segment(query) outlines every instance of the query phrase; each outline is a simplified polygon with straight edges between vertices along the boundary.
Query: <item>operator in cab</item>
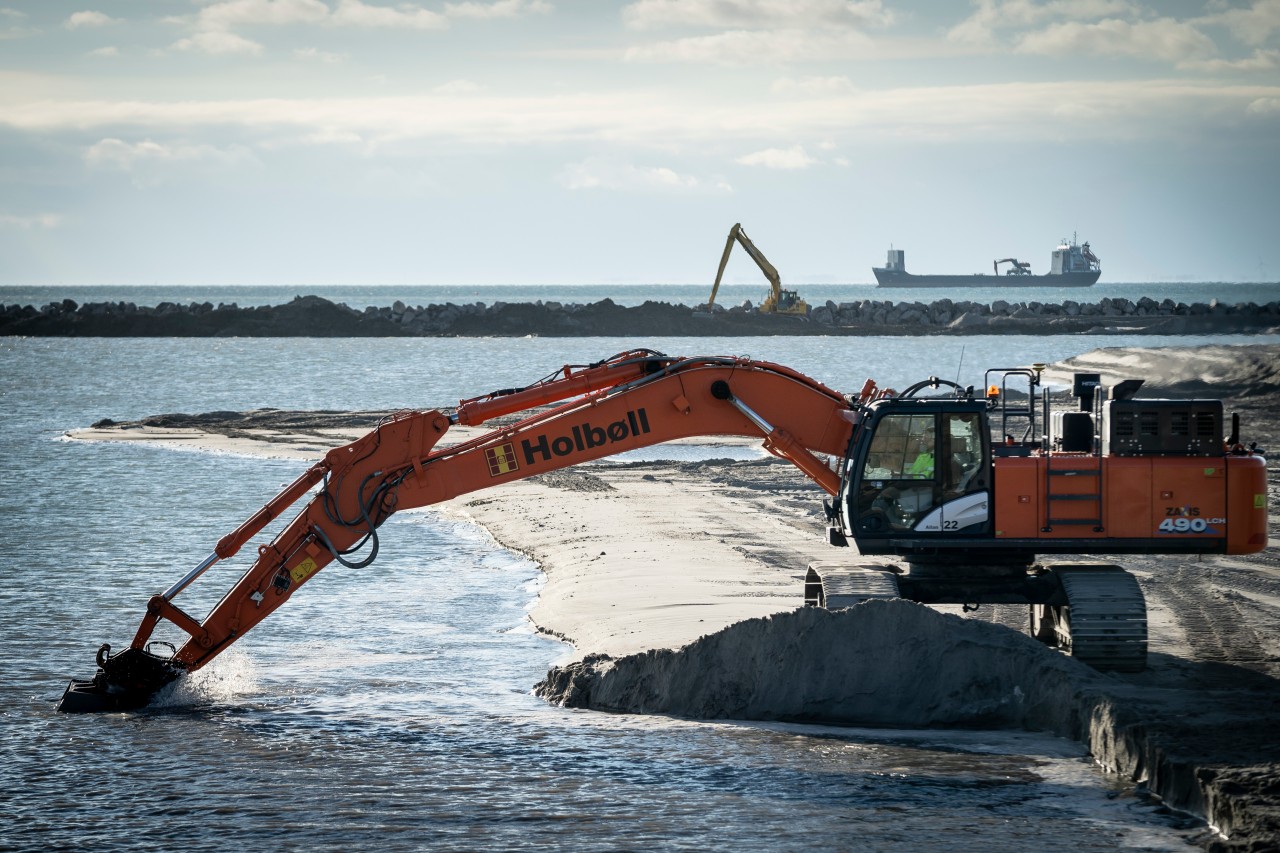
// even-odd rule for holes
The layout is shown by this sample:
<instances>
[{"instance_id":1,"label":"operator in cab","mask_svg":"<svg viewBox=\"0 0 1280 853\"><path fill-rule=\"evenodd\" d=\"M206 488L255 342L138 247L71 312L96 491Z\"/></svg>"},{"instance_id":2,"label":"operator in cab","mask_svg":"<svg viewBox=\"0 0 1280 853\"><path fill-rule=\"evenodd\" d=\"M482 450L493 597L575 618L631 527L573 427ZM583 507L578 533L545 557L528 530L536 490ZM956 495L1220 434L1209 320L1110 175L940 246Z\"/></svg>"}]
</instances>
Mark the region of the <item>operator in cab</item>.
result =
<instances>
[{"instance_id":1,"label":"operator in cab","mask_svg":"<svg viewBox=\"0 0 1280 853\"><path fill-rule=\"evenodd\" d=\"M935 465L932 444L923 436L916 438L916 457L908 469L908 476L912 478L927 479L932 479Z\"/></svg>"}]
</instances>

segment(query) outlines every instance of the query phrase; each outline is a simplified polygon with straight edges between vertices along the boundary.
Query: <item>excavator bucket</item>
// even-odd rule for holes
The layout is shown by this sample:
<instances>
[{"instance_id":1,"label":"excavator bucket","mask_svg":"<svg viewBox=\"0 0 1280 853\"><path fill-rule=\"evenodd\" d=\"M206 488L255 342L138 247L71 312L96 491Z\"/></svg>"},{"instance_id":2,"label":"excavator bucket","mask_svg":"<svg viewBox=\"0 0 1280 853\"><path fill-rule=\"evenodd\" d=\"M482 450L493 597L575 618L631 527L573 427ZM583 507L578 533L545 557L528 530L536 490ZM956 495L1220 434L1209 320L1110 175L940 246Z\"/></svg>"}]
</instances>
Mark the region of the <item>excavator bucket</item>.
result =
<instances>
[{"instance_id":1,"label":"excavator bucket","mask_svg":"<svg viewBox=\"0 0 1280 853\"><path fill-rule=\"evenodd\" d=\"M169 660L140 649L131 648L114 657L110 655L110 645L102 645L97 654L98 671L90 681L70 681L56 710L65 713L94 713L136 710L148 704L159 690L179 677L186 670Z\"/></svg>"}]
</instances>

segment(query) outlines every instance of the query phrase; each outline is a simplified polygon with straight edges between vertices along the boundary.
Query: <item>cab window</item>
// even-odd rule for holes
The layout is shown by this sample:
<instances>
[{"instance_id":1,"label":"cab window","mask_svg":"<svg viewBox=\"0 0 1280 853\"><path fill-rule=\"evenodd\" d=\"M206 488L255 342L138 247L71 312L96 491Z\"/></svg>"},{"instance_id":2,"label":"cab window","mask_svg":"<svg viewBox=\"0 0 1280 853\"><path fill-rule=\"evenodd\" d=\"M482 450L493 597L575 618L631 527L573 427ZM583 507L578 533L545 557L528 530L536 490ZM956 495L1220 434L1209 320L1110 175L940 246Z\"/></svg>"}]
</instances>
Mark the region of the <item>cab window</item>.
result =
<instances>
[{"instance_id":1,"label":"cab window","mask_svg":"<svg viewBox=\"0 0 1280 853\"><path fill-rule=\"evenodd\" d=\"M857 499L859 529L866 532L904 531L912 529L917 522L941 502L942 492L936 455L938 418L934 413L889 414L877 422L863 467L861 486Z\"/></svg>"},{"instance_id":2,"label":"cab window","mask_svg":"<svg viewBox=\"0 0 1280 853\"><path fill-rule=\"evenodd\" d=\"M882 419L878 425L869 450L863 473L864 479L883 480L914 479L934 479L935 419L933 415L907 415L891 415Z\"/></svg>"},{"instance_id":3,"label":"cab window","mask_svg":"<svg viewBox=\"0 0 1280 853\"><path fill-rule=\"evenodd\" d=\"M950 413L945 416L944 441L946 445L945 457L948 461L944 475L944 490L949 498L985 489L986 479L982 474L982 462L983 456L981 415L977 413Z\"/></svg>"}]
</instances>

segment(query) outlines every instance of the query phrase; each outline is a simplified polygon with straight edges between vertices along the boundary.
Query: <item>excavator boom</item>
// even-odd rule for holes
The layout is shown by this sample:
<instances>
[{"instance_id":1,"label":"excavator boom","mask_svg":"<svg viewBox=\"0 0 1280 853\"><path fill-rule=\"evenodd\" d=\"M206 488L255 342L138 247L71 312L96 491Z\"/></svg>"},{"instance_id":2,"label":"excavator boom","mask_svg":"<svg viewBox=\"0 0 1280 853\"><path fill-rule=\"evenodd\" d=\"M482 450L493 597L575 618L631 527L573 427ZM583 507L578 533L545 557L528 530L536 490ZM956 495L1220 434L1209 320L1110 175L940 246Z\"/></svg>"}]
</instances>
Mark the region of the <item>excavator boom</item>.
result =
<instances>
[{"instance_id":1,"label":"excavator boom","mask_svg":"<svg viewBox=\"0 0 1280 853\"><path fill-rule=\"evenodd\" d=\"M728 357L674 358L643 350L623 353L593 365L565 369L524 389L508 389L461 402L454 412L407 412L395 415L358 440L331 451L235 531L220 540L213 553L162 594L153 596L128 651L113 657L107 645L98 651L99 672L91 682L73 682L63 699L61 710L86 711L139 708L172 679L204 666L279 607L333 560L350 567L368 566L378 554L378 528L393 512L439 503L470 492L673 439L704 435L762 436L766 449L794 464L832 496L839 490L839 477L819 454L838 457L845 453L853 433L852 400L795 371L775 364ZM180 609L173 599L216 562L228 558L318 484L322 487L270 544L261 546L253 564L202 621ZM449 447L438 446L452 425L473 425L514 413L529 413L522 420ZM190 638L168 657L152 654L147 647L160 620L172 622ZM875 394L874 383L867 383L864 398Z\"/></svg>"}]
</instances>

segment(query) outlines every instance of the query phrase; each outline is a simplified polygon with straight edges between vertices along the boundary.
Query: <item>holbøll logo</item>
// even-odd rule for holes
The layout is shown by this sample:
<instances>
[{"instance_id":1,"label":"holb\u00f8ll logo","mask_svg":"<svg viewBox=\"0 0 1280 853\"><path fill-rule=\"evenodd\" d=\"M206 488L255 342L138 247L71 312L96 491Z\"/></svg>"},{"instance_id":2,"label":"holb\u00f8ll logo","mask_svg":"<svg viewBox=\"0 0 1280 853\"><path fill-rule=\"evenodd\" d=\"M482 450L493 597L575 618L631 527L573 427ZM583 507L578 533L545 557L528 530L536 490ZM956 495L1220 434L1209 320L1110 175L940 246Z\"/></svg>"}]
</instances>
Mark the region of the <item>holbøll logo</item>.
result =
<instances>
[{"instance_id":1,"label":"holb\u00f8ll logo","mask_svg":"<svg viewBox=\"0 0 1280 853\"><path fill-rule=\"evenodd\" d=\"M485 454L491 477L495 477L518 470L519 468L516 458L514 448L510 442L499 446L486 449Z\"/></svg>"},{"instance_id":2,"label":"holb\u00f8ll logo","mask_svg":"<svg viewBox=\"0 0 1280 853\"><path fill-rule=\"evenodd\" d=\"M551 461L553 457L560 457L624 440L630 437L651 432L645 408L628 411L624 417L603 426L596 426L587 421L572 427L571 434L551 438L544 434L536 438L522 440L521 446L526 464L533 465L540 455L542 462Z\"/></svg>"}]
</instances>

